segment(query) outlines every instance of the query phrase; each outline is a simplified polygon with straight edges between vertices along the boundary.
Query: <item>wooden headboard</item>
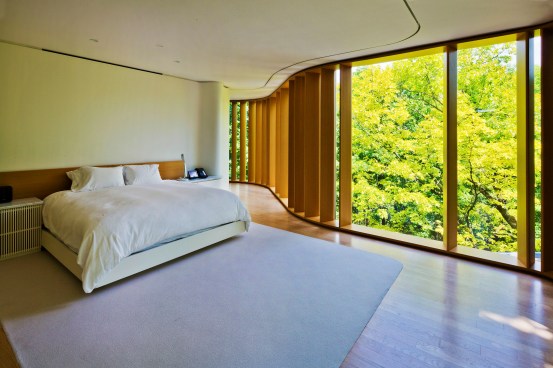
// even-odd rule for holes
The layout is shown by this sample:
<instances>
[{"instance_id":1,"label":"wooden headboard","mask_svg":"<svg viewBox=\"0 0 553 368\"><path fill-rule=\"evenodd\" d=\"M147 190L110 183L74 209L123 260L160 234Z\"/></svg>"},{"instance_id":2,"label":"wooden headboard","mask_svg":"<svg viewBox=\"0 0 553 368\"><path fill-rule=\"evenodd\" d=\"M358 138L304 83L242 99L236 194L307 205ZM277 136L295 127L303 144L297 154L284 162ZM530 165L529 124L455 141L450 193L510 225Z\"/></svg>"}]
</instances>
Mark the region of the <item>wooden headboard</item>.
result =
<instances>
[{"instance_id":1,"label":"wooden headboard","mask_svg":"<svg viewBox=\"0 0 553 368\"><path fill-rule=\"evenodd\" d=\"M58 191L71 189L71 182L65 173L79 167L71 167L69 168L62 168L24 171L0 172L0 185L9 185L13 187L13 199L35 197L43 199L50 194ZM177 161L154 162L140 163L132 163L135 164L159 164L159 168L160 174L163 179L176 179L182 177L184 173L183 161ZM125 164L119 164L117 165L97 165L100 167L113 167Z\"/></svg>"}]
</instances>

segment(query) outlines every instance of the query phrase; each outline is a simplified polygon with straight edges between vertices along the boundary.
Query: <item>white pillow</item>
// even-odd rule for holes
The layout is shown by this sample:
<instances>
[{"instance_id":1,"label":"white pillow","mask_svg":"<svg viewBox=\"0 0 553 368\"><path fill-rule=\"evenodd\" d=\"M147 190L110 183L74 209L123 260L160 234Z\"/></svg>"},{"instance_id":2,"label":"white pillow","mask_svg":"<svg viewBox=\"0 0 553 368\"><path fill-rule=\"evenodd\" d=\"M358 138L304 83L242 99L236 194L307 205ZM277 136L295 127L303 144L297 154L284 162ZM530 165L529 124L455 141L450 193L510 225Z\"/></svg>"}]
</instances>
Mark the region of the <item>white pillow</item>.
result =
<instances>
[{"instance_id":1,"label":"white pillow","mask_svg":"<svg viewBox=\"0 0 553 368\"><path fill-rule=\"evenodd\" d=\"M78 169L66 173L67 175L72 181L71 191L75 192L88 191L92 191L104 188L119 186L124 186L123 170L123 166L105 168L85 166Z\"/></svg>"},{"instance_id":2,"label":"white pillow","mask_svg":"<svg viewBox=\"0 0 553 368\"><path fill-rule=\"evenodd\" d=\"M126 165L124 168L124 174L125 184L128 185L149 184L163 182L159 172L159 164L151 164L149 165Z\"/></svg>"}]
</instances>

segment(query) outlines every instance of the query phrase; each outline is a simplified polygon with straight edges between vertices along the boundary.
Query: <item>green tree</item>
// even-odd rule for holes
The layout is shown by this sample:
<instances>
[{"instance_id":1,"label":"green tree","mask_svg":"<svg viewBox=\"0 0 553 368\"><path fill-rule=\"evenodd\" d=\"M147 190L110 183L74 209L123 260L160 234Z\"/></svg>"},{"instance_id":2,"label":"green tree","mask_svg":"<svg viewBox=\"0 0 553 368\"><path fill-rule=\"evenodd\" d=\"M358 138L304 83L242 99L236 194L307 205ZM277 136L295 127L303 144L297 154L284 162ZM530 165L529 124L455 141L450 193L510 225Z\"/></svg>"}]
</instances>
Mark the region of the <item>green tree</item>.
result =
<instances>
[{"instance_id":1,"label":"green tree","mask_svg":"<svg viewBox=\"0 0 553 368\"><path fill-rule=\"evenodd\" d=\"M443 237L443 78L443 56L437 54L356 68L353 73L353 209L353 221L358 224L438 240ZM458 51L458 213L458 244L494 251L516 251L516 189L516 50L513 42Z\"/></svg>"},{"instance_id":2,"label":"green tree","mask_svg":"<svg viewBox=\"0 0 553 368\"><path fill-rule=\"evenodd\" d=\"M353 77L353 192L354 198L353 217L354 223L438 240L442 238L443 125L442 108L442 89L443 69L440 56L433 55L414 59L407 59L391 63L374 65L355 69Z\"/></svg>"},{"instance_id":3,"label":"green tree","mask_svg":"<svg viewBox=\"0 0 553 368\"><path fill-rule=\"evenodd\" d=\"M536 251L541 251L541 66L536 65L534 75L535 82L534 89L534 106L535 120L534 124L535 130L535 159L534 161L535 169L535 223Z\"/></svg>"},{"instance_id":4,"label":"green tree","mask_svg":"<svg viewBox=\"0 0 553 368\"><path fill-rule=\"evenodd\" d=\"M236 171L237 179L241 178L240 177L241 158L240 149L240 141L242 132L241 121L241 107L240 109L241 104L237 102L236 106L237 112L237 123L236 146L237 155L236 162ZM229 174L229 179L231 178L232 162L232 101L229 105L229 133L228 137L229 143L229 156L228 160Z\"/></svg>"},{"instance_id":5,"label":"green tree","mask_svg":"<svg viewBox=\"0 0 553 368\"><path fill-rule=\"evenodd\" d=\"M458 51L458 179L459 223L458 244L493 251L515 251L517 238L517 183L516 161L517 157L517 144L516 137L517 125L516 94L516 50L514 42L462 50Z\"/></svg>"}]
</instances>

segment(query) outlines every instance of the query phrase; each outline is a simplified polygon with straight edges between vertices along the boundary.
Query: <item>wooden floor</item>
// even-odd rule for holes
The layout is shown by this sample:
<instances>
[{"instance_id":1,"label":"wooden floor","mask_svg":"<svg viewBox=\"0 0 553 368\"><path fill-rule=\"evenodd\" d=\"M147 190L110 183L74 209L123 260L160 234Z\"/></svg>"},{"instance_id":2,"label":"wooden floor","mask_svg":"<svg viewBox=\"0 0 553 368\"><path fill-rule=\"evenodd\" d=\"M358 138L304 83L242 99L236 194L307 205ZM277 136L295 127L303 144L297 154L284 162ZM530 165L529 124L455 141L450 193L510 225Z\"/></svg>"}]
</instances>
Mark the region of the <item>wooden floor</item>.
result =
<instances>
[{"instance_id":1,"label":"wooden floor","mask_svg":"<svg viewBox=\"0 0 553 368\"><path fill-rule=\"evenodd\" d=\"M553 368L553 283L539 278L453 258L320 228L298 219L287 212L266 188L244 184L232 184L230 189L239 195L250 211L254 222L388 256L402 262L405 267L347 357L342 367L409 367L472 367L523 368L530 367Z\"/></svg>"},{"instance_id":2,"label":"wooden floor","mask_svg":"<svg viewBox=\"0 0 553 368\"><path fill-rule=\"evenodd\" d=\"M553 282L479 264L320 228L302 221L289 214L266 188L246 184L232 184L230 189L239 195L250 211L254 222L334 242L397 259L403 263L405 267L342 365L349 368L360 367L475 367L522 368L530 367L553 368ZM0 368L18 367L4 335L0 331Z\"/></svg>"}]
</instances>

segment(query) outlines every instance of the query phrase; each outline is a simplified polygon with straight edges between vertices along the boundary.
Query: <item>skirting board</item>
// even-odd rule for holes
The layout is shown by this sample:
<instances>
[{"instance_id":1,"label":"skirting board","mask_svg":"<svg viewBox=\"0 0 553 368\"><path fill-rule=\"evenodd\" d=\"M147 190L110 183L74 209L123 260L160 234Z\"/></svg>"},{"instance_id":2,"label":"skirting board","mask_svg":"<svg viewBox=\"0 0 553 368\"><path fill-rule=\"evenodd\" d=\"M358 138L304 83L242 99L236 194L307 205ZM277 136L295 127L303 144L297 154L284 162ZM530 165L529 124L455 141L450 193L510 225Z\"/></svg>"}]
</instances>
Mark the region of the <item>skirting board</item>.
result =
<instances>
[{"instance_id":1,"label":"skirting board","mask_svg":"<svg viewBox=\"0 0 553 368\"><path fill-rule=\"evenodd\" d=\"M96 287L100 287L164 263L226 239L239 234L246 230L246 223L242 221L239 221L227 224L187 237L180 239L146 251L134 254L122 260ZM67 247L48 231L43 229L42 232L42 246L78 278L82 281L82 269L77 263L77 254Z\"/></svg>"}]
</instances>

